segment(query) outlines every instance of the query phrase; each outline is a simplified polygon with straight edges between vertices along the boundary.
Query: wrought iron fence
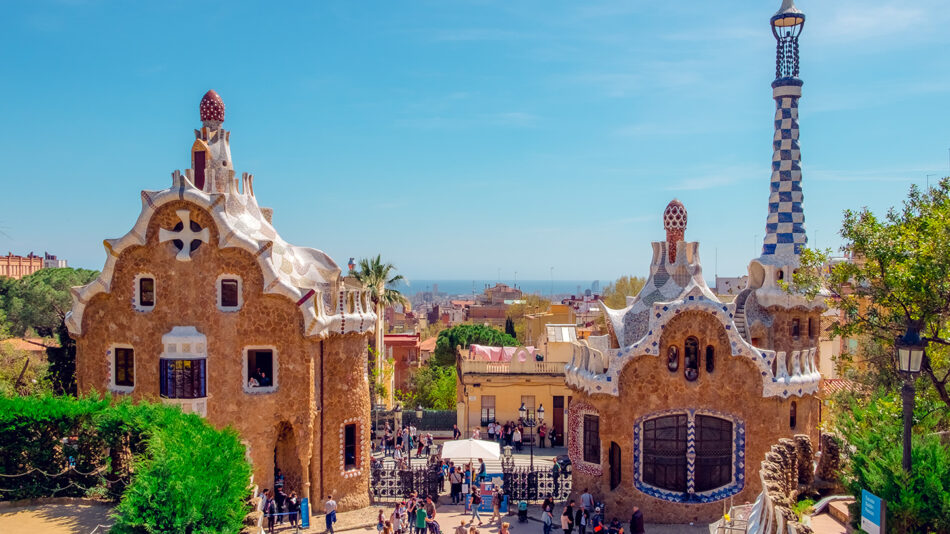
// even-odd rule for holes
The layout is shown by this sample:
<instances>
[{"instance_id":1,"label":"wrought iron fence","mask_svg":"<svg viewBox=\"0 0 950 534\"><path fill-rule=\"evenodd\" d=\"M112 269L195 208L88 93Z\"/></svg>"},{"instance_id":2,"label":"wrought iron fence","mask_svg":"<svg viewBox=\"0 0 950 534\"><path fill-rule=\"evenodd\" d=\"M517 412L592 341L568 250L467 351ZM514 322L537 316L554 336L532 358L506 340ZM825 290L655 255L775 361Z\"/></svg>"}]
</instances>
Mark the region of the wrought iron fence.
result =
<instances>
[{"instance_id":1,"label":"wrought iron fence","mask_svg":"<svg viewBox=\"0 0 950 534\"><path fill-rule=\"evenodd\" d=\"M562 470L544 469L536 468L532 471L529 467L509 467L503 470L504 481L503 490L512 502L522 501L535 502L550 498L556 502L567 501L572 489L572 476Z\"/></svg>"},{"instance_id":2,"label":"wrought iron fence","mask_svg":"<svg viewBox=\"0 0 950 534\"><path fill-rule=\"evenodd\" d=\"M413 493L422 496L436 496L442 492L442 485L440 481L441 470L438 465L430 465L405 469L376 465L371 470L371 494L374 502L400 501L406 499Z\"/></svg>"}]
</instances>

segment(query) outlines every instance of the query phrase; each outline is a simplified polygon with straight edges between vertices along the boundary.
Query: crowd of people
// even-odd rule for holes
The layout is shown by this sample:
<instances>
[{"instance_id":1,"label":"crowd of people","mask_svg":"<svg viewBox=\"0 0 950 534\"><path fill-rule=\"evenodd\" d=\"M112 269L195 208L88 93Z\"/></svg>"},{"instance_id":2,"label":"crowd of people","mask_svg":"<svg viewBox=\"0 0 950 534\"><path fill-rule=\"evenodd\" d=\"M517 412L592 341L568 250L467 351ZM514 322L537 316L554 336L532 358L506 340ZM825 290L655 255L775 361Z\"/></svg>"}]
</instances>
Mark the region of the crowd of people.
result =
<instances>
[{"instance_id":1,"label":"crowd of people","mask_svg":"<svg viewBox=\"0 0 950 534\"><path fill-rule=\"evenodd\" d=\"M517 451L521 451L525 442L526 434L525 426L522 423L510 421L504 424L493 422L489 422L486 429L487 439L491 441L497 441L502 446L511 446ZM535 435L537 439L537 445L541 448L548 446L554 447L560 436L556 435L555 431L542 422L536 429ZM473 431L473 437L477 439L482 439L480 428Z\"/></svg>"},{"instance_id":2,"label":"crowd of people","mask_svg":"<svg viewBox=\"0 0 950 534\"><path fill-rule=\"evenodd\" d=\"M298 518L301 511L301 501L296 492L292 490L288 495L284 488L285 484L284 476L279 468L275 471L274 490L266 489L262 492L263 508L263 513L267 521L267 529L269 533L273 533L276 526L288 521L291 527L296 527L298 523Z\"/></svg>"},{"instance_id":3,"label":"crowd of people","mask_svg":"<svg viewBox=\"0 0 950 534\"><path fill-rule=\"evenodd\" d=\"M414 453L416 458L430 456L435 439L431 433L422 433L412 424L404 425L400 428L392 428L388 421L377 435L379 442L373 442L373 449L383 451L384 456L392 456L395 462L400 469L408 468L411 459Z\"/></svg>"}]
</instances>

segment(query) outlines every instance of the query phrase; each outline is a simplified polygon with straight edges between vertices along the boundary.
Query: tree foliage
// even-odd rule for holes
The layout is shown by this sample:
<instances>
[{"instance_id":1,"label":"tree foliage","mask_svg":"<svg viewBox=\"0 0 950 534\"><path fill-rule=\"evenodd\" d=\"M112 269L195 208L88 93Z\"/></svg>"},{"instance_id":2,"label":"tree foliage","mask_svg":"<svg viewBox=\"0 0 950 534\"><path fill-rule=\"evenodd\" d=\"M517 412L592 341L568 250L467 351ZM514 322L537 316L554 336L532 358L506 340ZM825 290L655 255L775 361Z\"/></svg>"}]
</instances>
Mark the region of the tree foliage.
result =
<instances>
[{"instance_id":1,"label":"tree foliage","mask_svg":"<svg viewBox=\"0 0 950 534\"><path fill-rule=\"evenodd\" d=\"M882 388L869 399L839 397L834 424L837 431L848 446L840 447L846 458L843 480L848 490L860 500L861 490L865 489L887 501L887 518L888 532L912 533L921 532L950 533L950 448L942 444L935 431L948 428L947 414L938 398L924 396L918 400L914 414L914 432L912 438L912 471L908 474L902 469L902 405L900 396Z\"/></svg>"},{"instance_id":2,"label":"tree foliage","mask_svg":"<svg viewBox=\"0 0 950 534\"><path fill-rule=\"evenodd\" d=\"M424 408L439 410L456 410L456 392L457 372L455 366L444 366L436 365L431 362L414 372L408 382L408 389L397 392L397 398L406 406L412 407L420 405Z\"/></svg>"},{"instance_id":3,"label":"tree foliage","mask_svg":"<svg viewBox=\"0 0 950 534\"><path fill-rule=\"evenodd\" d=\"M0 279L0 309L6 317L6 328L12 335L19 336L35 334L45 337L52 336L58 339L60 346L48 349L49 373L54 389L59 393L76 394L75 373L75 343L69 335L65 323L65 318L72 306L71 288L88 284L98 276L98 271L69 268L50 268L40 270L19 280Z\"/></svg>"},{"instance_id":4,"label":"tree foliage","mask_svg":"<svg viewBox=\"0 0 950 534\"><path fill-rule=\"evenodd\" d=\"M49 365L45 358L36 357L30 352L16 349L8 343L0 341L0 396L37 394L43 392L51 392L51 385L47 374Z\"/></svg>"},{"instance_id":5,"label":"tree foliage","mask_svg":"<svg viewBox=\"0 0 950 534\"><path fill-rule=\"evenodd\" d=\"M454 366L456 350L458 346L465 348L472 344L476 344L500 347L505 346L519 346L518 340L495 328L479 324L461 324L452 328L441 331L438 336L436 343L436 347L432 360L436 366Z\"/></svg>"},{"instance_id":6,"label":"tree foliage","mask_svg":"<svg viewBox=\"0 0 950 534\"><path fill-rule=\"evenodd\" d=\"M373 258L364 258L359 260L357 267L353 274L357 279L369 289L372 300L379 310L397 304L408 305L408 299L392 286L406 279L400 274L395 274L396 268L392 263L382 263L380 254Z\"/></svg>"},{"instance_id":7,"label":"tree foliage","mask_svg":"<svg viewBox=\"0 0 950 534\"><path fill-rule=\"evenodd\" d=\"M624 275L619 278L605 287L602 294L602 298L606 305L613 309L621 309L626 307L626 296L637 296L646 282L646 278Z\"/></svg>"},{"instance_id":8,"label":"tree foliage","mask_svg":"<svg viewBox=\"0 0 950 534\"><path fill-rule=\"evenodd\" d=\"M950 374L948 351L950 347L950 226L950 178L946 178L924 192L914 185L900 209L891 208L882 219L866 208L856 211L846 209L840 233L844 240L844 248L852 260L835 262L828 268L830 252L806 250L802 254L802 266L794 275L790 290L813 296L824 288L830 293L830 304L840 309L845 317L834 326L834 334L846 337L865 336L888 348L909 326L919 330L929 346L921 369L945 404L950 406L947 384ZM892 368L896 365L892 350L880 361L871 364Z\"/></svg>"},{"instance_id":9,"label":"tree foliage","mask_svg":"<svg viewBox=\"0 0 950 534\"><path fill-rule=\"evenodd\" d=\"M157 532L181 533L200 532L239 532L248 509L250 467L238 435L233 429L216 430L200 416L182 413L177 407L142 402L133 404L128 398L118 402L93 395L84 398L44 396L0 397L0 474L21 476L4 478L4 499L97 494L120 500L115 512L116 523L111 532L141 534Z\"/></svg>"}]
</instances>

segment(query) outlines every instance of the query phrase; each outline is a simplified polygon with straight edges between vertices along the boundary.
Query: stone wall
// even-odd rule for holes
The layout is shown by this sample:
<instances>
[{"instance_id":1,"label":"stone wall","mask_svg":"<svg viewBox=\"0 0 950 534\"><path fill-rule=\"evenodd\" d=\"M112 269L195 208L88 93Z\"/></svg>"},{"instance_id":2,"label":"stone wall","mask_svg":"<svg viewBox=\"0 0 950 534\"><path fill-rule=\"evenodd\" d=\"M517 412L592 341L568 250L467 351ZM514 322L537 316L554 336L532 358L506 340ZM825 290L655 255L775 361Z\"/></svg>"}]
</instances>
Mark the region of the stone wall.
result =
<instances>
[{"instance_id":1,"label":"stone wall","mask_svg":"<svg viewBox=\"0 0 950 534\"><path fill-rule=\"evenodd\" d=\"M316 418L321 381L333 385L323 398L326 410L366 418L369 410L364 374L366 335L331 336L325 341L303 336L303 317L295 303L281 296L263 293L263 277L255 256L237 248L218 249L218 231L209 214L193 204L179 200L160 207L148 223L145 246L131 246L121 253L116 264L110 292L97 294L89 303L83 317L83 335L77 338L77 379L81 392L108 390L112 363L108 351L115 342L135 348L135 384L132 397L159 401L159 357L163 350L162 336L176 326L193 326L207 337L207 420L218 427L234 426L248 446L256 482L263 488L272 487L276 447L288 488L304 496L316 489L321 463L313 460L319 456L320 418ZM251 346L269 346L276 349L277 387L273 393L245 393L244 348ZM187 263L174 259L177 251L171 242L158 243L158 228L172 229L179 220L175 210L189 209L192 221L209 230L211 238L196 249ZM239 275L242 281L243 307L235 312L218 311L216 279L224 273ZM133 309L135 275L146 272L155 277L155 308L142 313ZM368 474L362 473L362 480L339 485L341 509L368 498ZM324 351L333 362L325 366L326 378L321 379L319 364ZM338 426L329 426L326 434L338 439ZM329 471L339 473L335 463Z\"/></svg>"},{"instance_id":2,"label":"stone wall","mask_svg":"<svg viewBox=\"0 0 950 534\"><path fill-rule=\"evenodd\" d=\"M792 437L796 432L805 432L817 440L818 400L812 396L781 398L763 398L761 374L753 362L745 357L733 357L723 326L717 319L703 312L693 311L680 314L666 323L660 343L660 356L641 355L632 359L619 376L620 397L586 394L575 391L573 402L589 403L599 413L603 476L593 476L574 470L574 487L578 495L587 486L598 500L604 501L610 510L629 510L634 504L643 509L647 522L668 523L711 521L722 515L723 501L700 504L672 502L645 494L634 487L634 424L638 418L663 411L701 409L726 414L745 424L744 482L742 490L731 497L735 503L752 502L761 490L758 472L761 459L779 439ZM702 359L698 380L691 382L683 376L682 347L687 336L698 337ZM607 455L611 442L616 442L621 448L621 484L611 491ZM680 367L675 373L667 370L666 353L671 343L680 347ZM715 369L711 374L705 371L704 349L707 345L715 346ZM792 401L797 403L797 420L795 429L790 428L789 413Z\"/></svg>"},{"instance_id":3,"label":"stone wall","mask_svg":"<svg viewBox=\"0 0 950 534\"><path fill-rule=\"evenodd\" d=\"M814 492L822 486L822 482L837 479L837 467L840 461L837 443L833 436L827 433L821 433L822 452L816 473L814 467L814 456L811 436L805 435L795 435L793 440L781 439L769 449L761 463L760 477L763 483L763 494L759 499L752 515L758 518L750 528L749 532L764 532L768 524L767 518L773 518L772 531L805 533L812 532L810 528L799 523L796 514L792 511L800 495Z\"/></svg>"}]
</instances>

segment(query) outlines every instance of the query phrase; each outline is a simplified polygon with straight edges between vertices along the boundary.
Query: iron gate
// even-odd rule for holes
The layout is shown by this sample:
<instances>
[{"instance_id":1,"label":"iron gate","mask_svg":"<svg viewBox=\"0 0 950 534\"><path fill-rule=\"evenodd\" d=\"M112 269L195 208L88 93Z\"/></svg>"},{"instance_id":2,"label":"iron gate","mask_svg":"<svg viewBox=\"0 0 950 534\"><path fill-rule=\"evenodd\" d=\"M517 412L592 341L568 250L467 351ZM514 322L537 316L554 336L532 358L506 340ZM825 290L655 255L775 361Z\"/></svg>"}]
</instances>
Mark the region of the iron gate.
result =
<instances>
[{"instance_id":1,"label":"iron gate","mask_svg":"<svg viewBox=\"0 0 950 534\"><path fill-rule=\"evenodd\" d=\"M556 502L566 501L569 497L572 487L572 479L569 473L565 473L564 470L542 469L532 470L526 467L509 467L503 470L504 481L503 486L504 493L509 496L510 502L523 501L535 502L550 498Z\"/></svg>"},{"instance_id":2,"label":"iron gate","mask_svg":"<svg viewBox=\"0 0 950 534\"><path fill-rule=\"evenodd\" d=\"M443 490L440 482L441 470L438 464L432 465L402 469L377 465L371 469L371 494L374 502L400 501L406 499L413 493L422 496L436 496Z\"/></svg>"}]
</instances>

